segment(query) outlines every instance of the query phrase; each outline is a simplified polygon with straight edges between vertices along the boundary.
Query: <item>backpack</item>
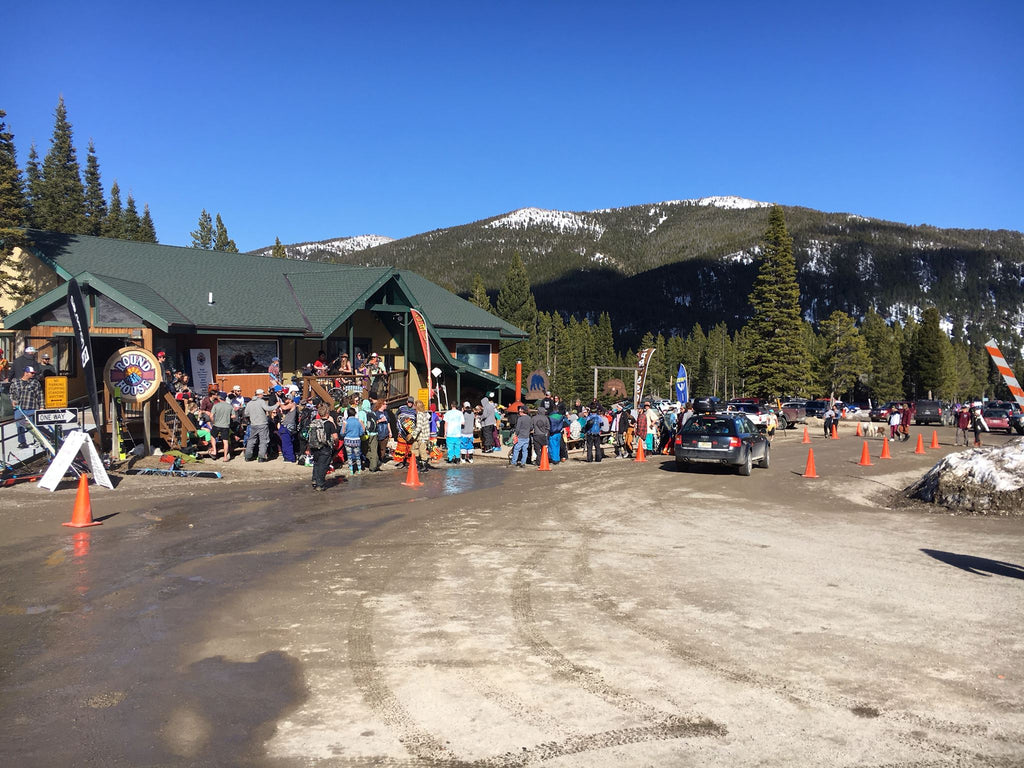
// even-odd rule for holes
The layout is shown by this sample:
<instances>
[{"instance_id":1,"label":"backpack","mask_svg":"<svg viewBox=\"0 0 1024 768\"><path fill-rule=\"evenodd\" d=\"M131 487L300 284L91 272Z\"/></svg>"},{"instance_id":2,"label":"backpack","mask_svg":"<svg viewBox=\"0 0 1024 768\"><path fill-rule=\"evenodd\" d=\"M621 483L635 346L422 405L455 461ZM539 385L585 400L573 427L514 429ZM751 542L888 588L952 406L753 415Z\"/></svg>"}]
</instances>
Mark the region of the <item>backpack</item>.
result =
<instances>
[{"instance_id":1,"label":"backpack","mask_svg":"<svg viewBox=\"0 0 1024 768\"><path fill-rule=\"evenodd\" d=\"M314 450L319 449L327 445L327 432L323 419L317 418L310 423L307 443L309 448Z\"/></svg>"}]
</instances>

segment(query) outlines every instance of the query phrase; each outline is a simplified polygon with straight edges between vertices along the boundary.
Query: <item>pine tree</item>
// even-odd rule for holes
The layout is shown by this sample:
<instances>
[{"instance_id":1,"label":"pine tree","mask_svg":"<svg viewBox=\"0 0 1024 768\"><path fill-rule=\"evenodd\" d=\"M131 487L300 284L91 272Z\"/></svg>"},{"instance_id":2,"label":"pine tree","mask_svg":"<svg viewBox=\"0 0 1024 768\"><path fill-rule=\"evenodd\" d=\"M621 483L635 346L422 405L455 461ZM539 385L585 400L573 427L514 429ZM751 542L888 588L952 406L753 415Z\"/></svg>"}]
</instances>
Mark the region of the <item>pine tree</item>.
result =
<instances>
[{"instance_id":1,"label":"pine tree","mask_svg":"<svg viewBox=\"0 0 1024 768\"><path fill-rule=\"evenodd\" d=\"M474 275L471 291L468 300L473 304L489 312L493 312L494 310L482 278L478 273Z\"/></svg>"},{"instance_id":2,"label":"pine tree","mask_svg":"<svg viewBox=\"0 0 1024 768\"><path fill-rule=\"evenodd\" d=\"M13 134L8 131L4 120L6 113L0 108L0 228L8 229L24 226L28 213L24 182L17 162Z\"/></svg>"},{"instance_id":3,"label":"pine tree","mask_svg":"<svg viewBox=\"0 0 1024 768\"><path fill-rule=\"evenodd\" d=\"M595 364L601 366L614 366L615 359L614 336L610 318L607 312L602 312L593 333L595 356Z\"/></svg>"},{"instance_id":4,"label":"pine tree","mask_svg":"<svg viewBox=\"0 0 1024 768\"><path fill-rule=\"evenodd\" d=\"M19 307L28 300L30 292L29 276L23 263L14 257L14 248L27 246L27 239L21 229L26 223L29 213L22 176L17 164L13 134L8 131L4 120L6 113L0 109L0 292L14 301Z\"/></svg>"},{"instance_id":5,"label":"pine tree","mask_svg":"<svg viewBox=\"0 0 1024 768\"><path fill-rule=\"evenodd\" d=\"M823 372L827 390L832 398L849 393L863 375L865 382L870 374L870 358L866 344L855 325L853 318L843 312L836 310L821 325L820 334L824 343Z\"/></svg>"},{"instance_id":6,"label":"pine tree","mask_svg":"<svg viewBox=\"0 0 1024 768\"><path fill-rule=\"evenodd\" d=\"M219 212L216 216L216 220L213 250L224 252L238 253L237 245L228 235L227 229L223 222Z\"/></svg>"},{"instance_id":7,"label":"pine tree","mask_svg":"<svg viewBox=\"0 0 1024 768\"><path fill-rule=\"evenodd\" d=\"M936 307L928 307L922 314L922 320L913 347L911 370L915 396L922 398L926 396L936 396L940 393L945 377L945 350L941 337L945 335L941 328L939 313Z\"/></svg>"},{"instance_id":8,"label":"pine tree","mask_svg":"<svg viewBox=\"0 0 1024 768\"><path fill-rule=\"evenodd\" d=\"M140 241L140 236L141 220L137 210L135 201L131 193L129 193L126 201L122 218L122 230L124 239L135 241Z\"/></svg>"},{"instance_id":9,"label":"pine tree","mask_svg":"<svg viewBox=\"0 0 1024 768\"><path fill-rule=\"evenodd\" d=\"M524 263L519 255L515 254L504 277L497 299L495 311L497 315L511 324L529 334L531 341L521 343L506 341L502 343L501 353L510 352L525 361L533 359L536 355L532 341L535 334L537 315L537 307Z\"/></svg>"},{"instance_id":10,"label":"pine tree","mask_svg":"<svg viewBox=\"0 0 1024 768\"><path fill-rule=\"evenodd\" d=\"M796 277L796 266L792 248L792 239L787 231L783 211L776 205L769 214L769 223L764 239L763 255L750 300L754 313L748 326L751 340L750 360L746 371L748 391L762 397L772 397L803 390L810 377L810 367L803 339L799 287Z\"/></svg>"},{"instance_id":11,"label":"pine tree","mask_svg":"<svg viewBox=\"0 0 1024 768\"><path fill-rule=\"evenodd\" d=\"M868 383L872 397L879 403L900 400L904 397L903 388L903 380L904 376L898 341L893 331L874 310L868 310L861 327L861 333L866 343L871 363L871 373Z\"/></svg>"},{"instance_id":12,"label":"pine tree","mask_svg":"<svg viewBox=\"0 0 1024 768\"><path fill-rule=\"evenodd\" d=\"M101 235L108 238L121 239L125 237L123 223L124 214L120 194L120 189L117 181L115 180L112 185L110 191L110 200L106 215L101 227Z\"/></svg>"},{"instance_id":13,"label":"pine tree","mask_svg":"<svg viewBox=\"0 0 1024 768\"><path fill-rule=\"evenodd\" d=\"M29 152L25 175L26 179L26 200L28 211L28 221L31 227L40 229L39 204L42 194L42 173L36 146L32 142Z\"/></svg>"},{"instance_id":14,"label":"pine tree","mask_svg":"<svg viewBox=\"0 0 1024 768\"><path fill-rule=\"evenodd\" d=\"M107 213L107 206L102 187L99 165L93 141L91 139L88 146L86 168L84 176L85 182L85 194L84 205L86 221L86 233L97 236L102 234L103 226Z\"/></svg>"},{"instance_id":15,"label":"pine tree","mask_svg":"<svg viewBox=\"0 0 1024 768\"><path fill-rule=\"evenodd\" d=\"M199 217L197 230L191 231L192 243L192 247L201 249L212 250L214 244L213 221L211 216L204 208Z\"/></svg>"},{"instance_id":16,"label":"pine tree","mask_svg":"<svg viewBox=\"0 0 1024 768\"><path fill-rule=\"evenodd\" d=\"M144 212L140 223L138 240L141 242L157 243L158 241L150 211L148 204L144 204Z\"/></svg>"},{"instance_id":17,"label":"pine tree","mask_svg":"<svg viewBox=\"0 0 1024 768\"><path fill-rule=\"evenodd\" d=\"M285 248L282 244L279 237L275 237L275 242L271 254L272 258L278 258L282 259L287 258L287 253Z\"/></svg>"},{"instance_id":18,"label":"pine tree","mask_svg":"<svg viewBox=\"0 0 1024 768\"><path fill-rule=\"evenodd\" d=\"M69 234L85 233L87 229L84 189L81 178L81 172L73 142L72 129L67 117L63 97L60 97L56 111L56 119L50 149L43 161L42 172L42 185L38 208L39 223L42 228Z\"/></svg>"}]
</instances>

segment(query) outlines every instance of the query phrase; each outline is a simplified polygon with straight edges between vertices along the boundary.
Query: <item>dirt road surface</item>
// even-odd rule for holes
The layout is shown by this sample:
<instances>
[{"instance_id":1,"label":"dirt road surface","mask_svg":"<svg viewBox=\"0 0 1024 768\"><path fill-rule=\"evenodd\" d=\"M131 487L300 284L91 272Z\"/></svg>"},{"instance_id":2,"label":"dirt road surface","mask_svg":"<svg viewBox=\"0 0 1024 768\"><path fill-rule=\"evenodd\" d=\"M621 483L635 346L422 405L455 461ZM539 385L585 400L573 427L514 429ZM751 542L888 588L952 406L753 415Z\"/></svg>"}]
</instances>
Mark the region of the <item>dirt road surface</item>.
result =
<instances>
[{"instance_id":1,"label":"dirt road surface","mask_svg":"<svg viewBox=\"0 0 1024 768\"><path fill-rule=\"evenodd\" d=\"M30 766L857 766L1024 766L1024 518L959 518L918 505L892 508L892 496L952 449L953 430L939 430L943 447L915 456L913 439L880 460L881 440L869 439L873 467L857 466L863 442L844 433L840 440L813 439L818 480L803 479L808 448L795 430L775 439L772 466L746 478L715 468L679 473L670 457L653 457L645 464L609 459L599 465L572 460L548 472L510 469L497 459L426 473L422 489L403 488L398 472L356 477L319 495L311 492L307 469L231 462L223 480L120 478L116 490L90 489L96 529L67 529L76 488L68 482L52 493L25 484L0 490L4 537L0 562L0 750L5 765Z\"/></svg>"}]
</instances>

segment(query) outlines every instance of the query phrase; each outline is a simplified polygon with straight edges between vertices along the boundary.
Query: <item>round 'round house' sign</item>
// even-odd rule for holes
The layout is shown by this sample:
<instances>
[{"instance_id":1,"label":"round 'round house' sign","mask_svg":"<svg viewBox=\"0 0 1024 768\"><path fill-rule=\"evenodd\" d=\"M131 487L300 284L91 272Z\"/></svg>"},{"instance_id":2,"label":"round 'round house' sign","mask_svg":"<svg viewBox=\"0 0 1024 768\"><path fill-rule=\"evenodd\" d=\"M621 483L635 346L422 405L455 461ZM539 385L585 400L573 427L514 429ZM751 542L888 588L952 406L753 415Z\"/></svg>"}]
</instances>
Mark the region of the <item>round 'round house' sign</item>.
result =
<instances>
[{"instance_id":1,"label":"round 'round house' sign","mask_svg":"<svg viewBox=\"0 0 1024 768\"><path fill-rule=\"evenodd\" d=\"M160 364L152 353L140 347L125 347L113 354L104 367L104 380L110 388L119 390L125 402L144 402L157 393L161 384L162 374Z\"/></svg>"}]
</instances>

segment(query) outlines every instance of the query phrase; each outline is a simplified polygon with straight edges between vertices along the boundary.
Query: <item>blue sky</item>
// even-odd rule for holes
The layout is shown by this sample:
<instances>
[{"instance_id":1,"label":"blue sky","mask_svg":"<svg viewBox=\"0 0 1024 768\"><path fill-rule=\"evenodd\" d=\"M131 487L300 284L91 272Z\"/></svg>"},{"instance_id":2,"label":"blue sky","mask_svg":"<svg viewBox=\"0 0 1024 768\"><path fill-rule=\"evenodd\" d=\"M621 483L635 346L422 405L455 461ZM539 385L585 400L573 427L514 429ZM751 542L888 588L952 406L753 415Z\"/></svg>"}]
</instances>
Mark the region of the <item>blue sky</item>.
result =
<instances>
[{"instance_id":1,"label":"blue sky","mask_svg":"<svg viewBox=\"0 0 1024 768\"><path fill-rule=\"evenodd\" d=\"M0 102L23 164L31 142L46 155L58 96L63 93L82 164L88 139L94 139L106 190L114 179L150 207L161 243L187 245L202 208L220 214L241 249L370 233L398 237L469 222L526 206L582 210L724 194L936 226L1024 229L1024 6L1017 2L783 3L601 2L314 2L287 4L256 1L243 3L18 2L4 12L20 43L0 68Z\"/></svg>"}]
</instances>

